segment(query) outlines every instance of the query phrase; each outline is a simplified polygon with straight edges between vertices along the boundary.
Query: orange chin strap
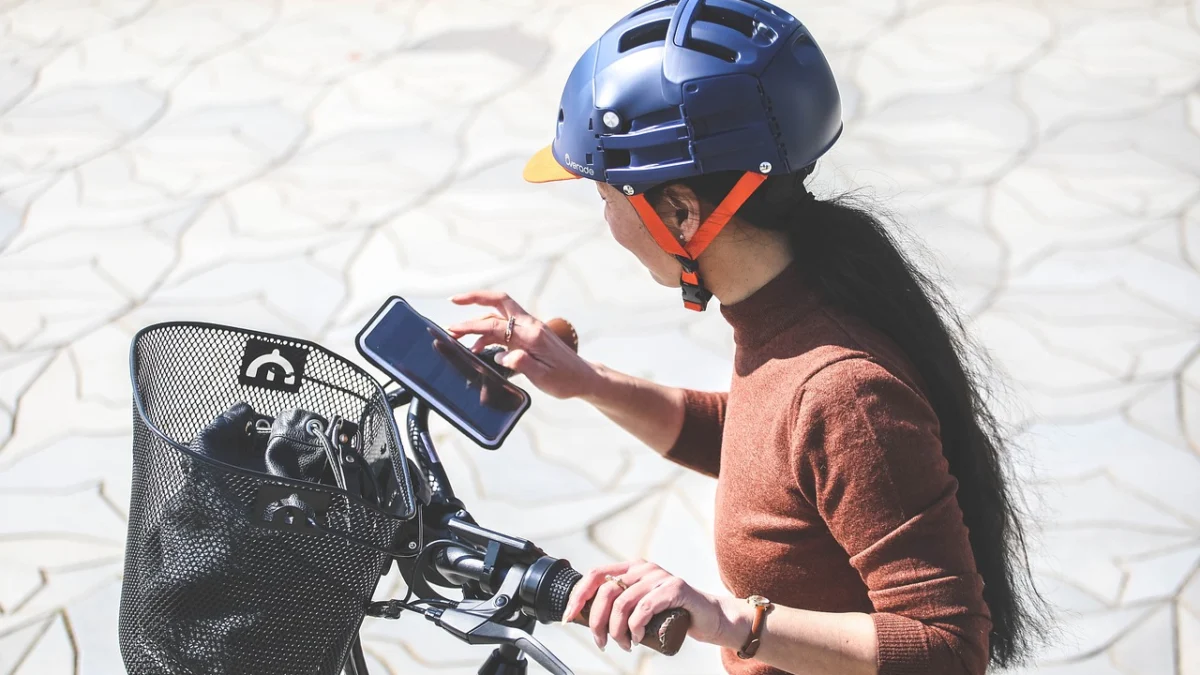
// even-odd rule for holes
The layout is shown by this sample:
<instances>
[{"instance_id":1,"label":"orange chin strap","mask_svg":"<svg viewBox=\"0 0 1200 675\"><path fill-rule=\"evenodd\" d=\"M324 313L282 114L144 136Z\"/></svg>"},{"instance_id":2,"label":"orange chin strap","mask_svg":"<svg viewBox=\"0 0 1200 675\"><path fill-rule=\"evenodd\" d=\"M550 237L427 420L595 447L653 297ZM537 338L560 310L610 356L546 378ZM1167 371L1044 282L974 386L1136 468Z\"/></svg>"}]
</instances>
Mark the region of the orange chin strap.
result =
<instances>
[{"instance_id":1,"label":"orange chin strap","mask_svg":"<svg viewBox=\"0 0 1200 675\"><path fill-rule=\"evenodd\" d=\"M695 311L704 311L712 294L704 286L700 278L697 260L742 205L767 178L765 174L747 171L738 181L717 207L700 226L690 241L684 244L676 239L643 194L632 195L629 199L650 233L661 248L678 259L682 267L681 284L684 306Z\"/></svg>"}]
</instances>

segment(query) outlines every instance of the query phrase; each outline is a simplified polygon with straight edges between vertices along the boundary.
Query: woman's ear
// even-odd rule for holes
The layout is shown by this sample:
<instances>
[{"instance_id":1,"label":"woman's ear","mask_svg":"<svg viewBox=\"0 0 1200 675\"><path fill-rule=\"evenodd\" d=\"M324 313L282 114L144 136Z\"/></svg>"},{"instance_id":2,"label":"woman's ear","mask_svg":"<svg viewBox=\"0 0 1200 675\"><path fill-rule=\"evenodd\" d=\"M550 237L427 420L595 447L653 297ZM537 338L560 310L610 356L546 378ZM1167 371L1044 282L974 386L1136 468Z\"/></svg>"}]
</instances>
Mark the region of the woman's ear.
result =
<instances>
[{"instance_id":1,"label":"woman's ear","mask_svg":"<svg viewBox=\"0 0 1200 675\"><path fill-rule=\"evenodd\" d=\"M677 238L684 244L692 239L700 225L700 203L698 197L689 187L679 184L671 184L664 189L661 202L656 209L663 221Z\"/></svg>"}]
</instances>

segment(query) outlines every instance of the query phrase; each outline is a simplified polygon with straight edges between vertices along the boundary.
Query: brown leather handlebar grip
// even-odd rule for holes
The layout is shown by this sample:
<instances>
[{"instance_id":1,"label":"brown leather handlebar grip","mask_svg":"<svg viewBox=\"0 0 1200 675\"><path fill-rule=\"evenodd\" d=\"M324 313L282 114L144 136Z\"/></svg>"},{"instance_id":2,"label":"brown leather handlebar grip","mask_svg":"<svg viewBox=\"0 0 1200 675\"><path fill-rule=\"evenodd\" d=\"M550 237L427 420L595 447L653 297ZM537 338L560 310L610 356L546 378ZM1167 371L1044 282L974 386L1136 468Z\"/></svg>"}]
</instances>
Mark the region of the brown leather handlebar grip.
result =
<instances>
[{"instance_id":1,"label":"brown leather handlebar grip","mask_svg":"<svg viewBox=\"0 0 1200 675\"><path fill-rule=\"evenodd\" d=\"M671 609L657 614L648 622L643 640L640 644L664 655L669 656L675 655L679 650L686 636L691 624L691 617L689 611L682 609ZM572 622L584 626L589 626L587 618L590 614L592 604L590 600L584 605L582 613Z\"/></svg>"},{"instance_id":2,"label":"brown leather handlebar grip","mask_svg":"<svg viewBox=\"0 0 1200 675\"><path fill-rule=\"evenodd\" d=\"M570 347L573 351L578 352L578 336L572 324L568 321L560 317L556 317L547 321L545 325L561 340Z\"/></svg>"}]
</instances>

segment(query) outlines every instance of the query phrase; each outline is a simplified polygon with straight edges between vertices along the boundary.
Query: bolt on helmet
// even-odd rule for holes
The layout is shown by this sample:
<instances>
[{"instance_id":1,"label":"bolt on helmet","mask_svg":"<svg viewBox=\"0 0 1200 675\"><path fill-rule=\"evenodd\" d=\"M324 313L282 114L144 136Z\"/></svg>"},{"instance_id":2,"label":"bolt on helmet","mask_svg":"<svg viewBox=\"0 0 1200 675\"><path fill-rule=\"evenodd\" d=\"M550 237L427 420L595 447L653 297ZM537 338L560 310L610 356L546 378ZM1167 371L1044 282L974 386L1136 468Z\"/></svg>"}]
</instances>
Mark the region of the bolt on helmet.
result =
<instances>
[{"instance_id":1,"label":"bolt on helmet","mask_svg":"<svg viewBox=\"0 0 1200 675\"><path fill-rule=\"evenodd\" d=\"M658 0L633 11L606 31L579 59L567 80L560 103L554 142L531 158L522 175L531 183L583 178L605 182L625 192L658 244L682 263L681 283L685 307L702 312L711 296L700 280L696 259L767 176L805 170L831 147L842 131L840 98L830 66L807 29L791 14L762 0ZM660 183L709 173L732 170L746 172L686 245L677 241L644 197L645 191Z\"/></svg>"}]
</instances>

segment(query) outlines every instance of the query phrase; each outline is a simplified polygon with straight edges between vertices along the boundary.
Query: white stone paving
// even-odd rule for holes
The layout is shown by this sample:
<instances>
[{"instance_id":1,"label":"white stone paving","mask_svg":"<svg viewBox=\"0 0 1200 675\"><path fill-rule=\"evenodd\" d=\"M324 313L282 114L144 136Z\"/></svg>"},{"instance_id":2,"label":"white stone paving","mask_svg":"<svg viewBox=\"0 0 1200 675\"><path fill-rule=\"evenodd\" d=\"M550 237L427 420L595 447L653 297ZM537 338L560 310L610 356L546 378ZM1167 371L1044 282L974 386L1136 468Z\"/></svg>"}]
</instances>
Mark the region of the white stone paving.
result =
<instances>
[{"instance_id":1,"label":"white stone paving","mask_svg":"<svg viewBox=\"0 0 1200 675\"><path fill-rule=\"evenodd\" d=\"M122 673L115 629L130 473L127 344L137 328L162 319L203 319L307 337L353 357L352 335L385 296L398 292L442 322L465 315L444 298L478 285L505 289L543 317L566 315L578 326L585 356L670 383L718 389L728 380L731 336L717 314L686 315L608 235L590 185L528 186L519 179L524 158L548 140L562 82L581 50L634 2L516 0L199 2L138 0L0 0L0 675L104 675ZM830 56L844 95L847 132L818 172L819 193L859 187L901 216L939 270L1009 381L1005 418L1017 432L1042 531L1034 561L1044 589L1057 607L1061 633L1026 672L1053 675L1200 675L1200 4L1193 0L853 0L781 3L805 20ZM705 589L720 590L711 544L712 482L664 463L582 404L536 396L532 414L500 453L485 453L438 430L457 489L486 524L529 536L581 567L636 555L657 561ZM417 617L365 627L374 673L473 673L487 650L464 647ZM539 633L580 674L719 673L715 650L693 644L673 659L595 649L585 631L554 626Z\"/></svg>"}]
</instances>

